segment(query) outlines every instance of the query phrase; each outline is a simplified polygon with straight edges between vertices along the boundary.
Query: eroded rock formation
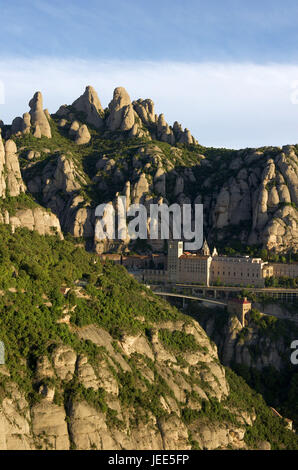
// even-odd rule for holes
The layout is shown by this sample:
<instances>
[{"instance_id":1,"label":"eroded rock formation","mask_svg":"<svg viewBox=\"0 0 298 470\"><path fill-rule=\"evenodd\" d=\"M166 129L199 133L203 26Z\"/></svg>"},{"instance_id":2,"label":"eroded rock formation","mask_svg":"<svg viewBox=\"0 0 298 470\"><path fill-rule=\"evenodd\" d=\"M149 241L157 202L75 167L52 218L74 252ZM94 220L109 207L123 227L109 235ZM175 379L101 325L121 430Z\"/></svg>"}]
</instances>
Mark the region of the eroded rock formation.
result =
<instances>
[{"instance_id":1,"label":"eroded rock formation","mask_svg":"<svg viewBox=\"0 0 298 470\"><path fill-rule=\"evenodd\" d=\"M197 420L188 426L183 421L181 415L181 403L193 410L200 411L202 399L207 401L213 397L224 403L230 393L224 369L218 362L216 350L198 324L179 321L159 324L159 328L163 328L170 332L183 331L194 338L200 345L200 350L195 353L183 353L184 364L179 364L175 353L167 351L159 338L157 331L153 329L150 340L142 334L123 336L116 346L112 337L104 330L94 325L90 325L76 330L78 336L99 346L104 353L91 365L87 357L76 353L74 349L67 345L57 345L53 350L50 360L46 356L40 357L37 363L33 379L38 387L40 400L31 406L16 385L8 379L8 387L11 394L9 399L5 398L0 407L0 449L53 449L60 450L72 448L85 450L92 449L145 449L190 450L189 434L190 430L193 439L201 449L223 449L228 448L243 449L247 447L244 440L247 425L251 427L256 417L253 409L250 414L242 410L233 409L238 425L231 422L215 423L207 417ZM132 373L129 361L138 353L137 367L140 372L135 388L145 393L159 376L170 390L156 398L163 412L160 418L147 409L147 418L137 419L142 409L126 405L121 398L121 390L123 386L115 377L115 373ZM63 387L75 379L87 390L92 390L95 395L99 390L103 391L107 408L99 408L82 397L71 395L65 405L59 404L56 397L63 392ZM196 383L188 378L195 375L198 379ZM110 420L111 412L114 418Z\"/></svg>"},{"instance_id":2,"label":"eroded rock formation","mask_svg":"<svg viewBox=\"0 0 298 470\"><path fill-rule=\"evenodd\" d=\"M81 95L78 99L74 101L72 105L77 111L85 113L86 122L90 124L99 129L103 126L103 115L104 111L101 104L99 99L97 93L92 86L87 86L85 91L83 95Z\"/></svg>"},{"instance_id":3,"label":"eroded rock formation","mask_svg":"<svg viewBox=\"0 0 298 470\"><path fill-rule=\"evenodd\" d=\"M79 171L77 157L69 152L69 165L76 167L75 172L68 172L67 165L49 155L48 160L44 165L39 165L37 154L32 147L27 149L28 165L23 164L23 176L30 192L34 195L42 194L42 203L57 215L64 230L89 238L94 226L94 215L89 208L90 204L82 194L86 184L99 195L100 201L115 204L116 194L124 195L130 185L130 202L158 203L160 197L166 202L204 204L204 228L209 244L236 239L243 244L258 245L278 252L297 251L297 227L298 181L297 146L286 146L279 148L247 149L235 151L200 148L188 129L184 129L176 120L172 127L167 123L163 114L157 115L154 110L154 103L151 99L131 101L127 91L121 87L116 88L108 110L104 110L94 89L88 86L83 94L70 106L62 105L53 117L52 122L70 140L70 144L85 145L90 143L90 154L85 153L84 162ZM10 130L5 126L4 132L9 135L16 133L18 140L23 133L32 132L37 137L49 134L49 115L42 111L42 97L38 91L31 101L32 110L14 121ZM5 184L16 194L23 191L21 181L18 188L19 174L15 164L15 150L11 154L11 163L15 168L6 182L1 177L1 160L0 165L0 193L6 192ZM140 141L125 157L122 153L122 141L131 137ZM106 154L96 140L99 136L103 139L114 140L117 145ZM97 130L93 140L87 125L94 126ZM54 154L65 155L65 149L56 148ZM86 170L91 160L95 162L91 170ZM67 181L67 187L61 188L61 180ZM34 162L36 172L31 168Z\"/></svg>"},{"instance_id":4,"label":"eroded rock formation","mask_svg":"<svg viewBox=\"0 0 298 470\"><path fill-rule=\"evenodd\" d=\"M119 87L114 90L113 98L109 105L109 109L110 113L107 122L107 127L110 131L114 131L119 130L126 131L132 129L135 122L135 117L133 107L129 96L126 90L122 87Z\"/></svg>"},{"instance_id":5,"label":"eroded rock formation","mask_svg":"<svg viewBox=\"0 0 298 470\"><path fill-rule=\"evenodd\" d=\"M51 128L45 113L43 110L43 100L41 92L37 91L32 98L29 103L31 120L31 124L37 133L36 137L39 137L39 132L40 132L40 136L45 136L51 139Z\"/></svg>"}]
</instances>

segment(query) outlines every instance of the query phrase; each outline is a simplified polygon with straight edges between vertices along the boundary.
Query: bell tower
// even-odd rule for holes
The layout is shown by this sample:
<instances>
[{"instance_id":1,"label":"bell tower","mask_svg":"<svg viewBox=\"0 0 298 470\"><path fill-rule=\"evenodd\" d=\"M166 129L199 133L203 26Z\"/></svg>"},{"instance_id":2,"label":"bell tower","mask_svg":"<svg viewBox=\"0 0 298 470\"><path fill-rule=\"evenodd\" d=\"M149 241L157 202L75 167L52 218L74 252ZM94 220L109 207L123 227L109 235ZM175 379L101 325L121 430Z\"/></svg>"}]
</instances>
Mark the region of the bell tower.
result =
<instances>
[{"instance_id":1,"label":"bell tower","mask_svg":"<svg viewBox=\"0 0 298 470\"><path fill-rule=\"evenodd\" d=\"M168 277L170 282L176 282L178 281L179 271L179 259L180 257L183 253L183 243L182 241L174 240L170 240L168 243L168 250L167 263Z\"/></svg>"}]
</instances>

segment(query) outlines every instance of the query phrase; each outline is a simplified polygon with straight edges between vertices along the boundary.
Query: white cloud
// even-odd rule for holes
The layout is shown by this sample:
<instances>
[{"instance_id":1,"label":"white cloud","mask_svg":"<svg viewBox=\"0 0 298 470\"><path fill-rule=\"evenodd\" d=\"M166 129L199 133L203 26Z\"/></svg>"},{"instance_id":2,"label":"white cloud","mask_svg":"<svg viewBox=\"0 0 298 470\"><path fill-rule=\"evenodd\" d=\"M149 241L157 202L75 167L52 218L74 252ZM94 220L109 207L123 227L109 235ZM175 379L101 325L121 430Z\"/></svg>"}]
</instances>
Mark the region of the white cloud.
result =
<instances>
[{"instance_id":1,"label":"white cloud","mask_svg":"<svg viewBox=\"0 0 298 470\"><path fill-rule=\"evenodd\" d=\"M171 124L177 120L190 129L192 133L203 145L239 148L249 146L275 145L292 144L298 142L298 106L292 103L293 83L298 80L298 66L275 64L262 65L250 64L139 62L64 60L46 58L34 59L9 59L1 58L0 63L0 79L5 91L5 104L0 104L0 119L8 123L16 116L28 110L28 102L36 90L42 91L44 98L44 106L54 113L62 103L70 104L83 92L86 85L92 85L96 88L103 105L107 106L112 97L113 89L117 86L125 86L132 99L151 98L155 102L156 112L165 114L166 120Z\"/></svg>"}]
</instances>

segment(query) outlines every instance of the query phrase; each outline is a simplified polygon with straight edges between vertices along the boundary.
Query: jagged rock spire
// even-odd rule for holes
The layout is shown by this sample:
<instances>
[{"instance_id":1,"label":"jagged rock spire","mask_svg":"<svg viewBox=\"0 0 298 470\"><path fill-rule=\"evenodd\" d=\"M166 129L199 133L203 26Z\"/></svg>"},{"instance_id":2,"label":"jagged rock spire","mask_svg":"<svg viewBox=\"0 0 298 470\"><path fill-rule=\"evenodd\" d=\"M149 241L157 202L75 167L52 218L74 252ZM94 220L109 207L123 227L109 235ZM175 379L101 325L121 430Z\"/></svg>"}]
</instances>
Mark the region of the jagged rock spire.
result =
<instances>
[{"instance_id":1,"label":"jagged rock spire","mask_svg":"<svg viewBox=\"0 0 298 470\"><path fill-rule=\"evenodd\" d=\"M17 154L17 148L15 142L12 140L7 140L4 145L1 136L1 130L0 133L0 197L5 199L6 195L6 188L10 196L18 196L20 193L25 192L26 188L21 175L18 157Z\"/></svg>"},{"instance_id":2,"label":"jagged rock spire","mask_svg":"<svg viewBox=\"0 0 298 470\"><path fill-rule=\"evenodd\" d=\"M78 111L84 112L86 115L86 122L100 129L103 125L103 120L102 116L104 111L96 91L92 86L87 86L83 95L81 95L78 99L73 102L72 106Z\"/></svg>"},{"instance_id":3,"label":"jagged rock spire","mask_svg":"<svg viewBox=\"0 0 298 470\"><path fill-rule=\"evenodd\" d=\"M37 91L29 102L31 121L32 126L36 128L35 129L36 137L40 136L45 136L51 139L51 130L50 125L46 116L43 110L43 100L41 92Z\"/></svg>"},{"instance_id":4,"label":"jagged rock spire","mask_svg":"<svg viewBox=\"0 0 298 470\"><path fill-rule=\"evenodd\" d=\"M17 152L17 148L15 142L12 140L7 140L5 143L5 160L7 176L6 185L10 196L18 196L20 193L25 192L26 188L21 175L18 157Z\"/></svg>"},{"instance_id":5,"label":"jagged rock spire","mask_svg":"<svg viewBox=\"0 0 298 470\"><path fill-rule=\"evenodd\" d=\"M30 113L27 112L23 114L23 120L21 130L22 133L26 134L30 133L31 123L31 118Z\"/></svg>"},{"instance_id":6,"label":"jagged rock spire","mask_svg":"<svg viewBox=\"0 0 298 470\"><path fill-rule=\"evenodd\" d=\"M154 111L154 104L152 100L150 99L137 99L139 100L133 102L132 104L134 109L142 121L145 125L149 125L156 122L157 117Z\"/></svg>"},{"instance_id":7,"label":"jagged rock spire","mask_svg":"<svg viewBox=\"0 0 298 470\"><path fill-rule=\"evenodd\" d=\"M109 105L110 113L107 122L107 128L111 131L121 130L126 131L132 129L135 122L135 116L132 104L129 96L124 87L119 87L114 90L113 98Z\"/></svg>"}]
</instances>

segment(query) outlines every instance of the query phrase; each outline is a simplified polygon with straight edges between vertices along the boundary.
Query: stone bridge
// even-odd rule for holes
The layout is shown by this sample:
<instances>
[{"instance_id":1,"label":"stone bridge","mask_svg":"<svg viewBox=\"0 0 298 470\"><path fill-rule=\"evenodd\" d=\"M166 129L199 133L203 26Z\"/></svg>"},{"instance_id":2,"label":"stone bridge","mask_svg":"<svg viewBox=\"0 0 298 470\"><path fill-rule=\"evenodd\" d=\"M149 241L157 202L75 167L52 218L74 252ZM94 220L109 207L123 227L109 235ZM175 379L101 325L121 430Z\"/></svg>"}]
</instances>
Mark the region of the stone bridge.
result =
<instances>
[{"instance_id":1,"label":"stone bridge","mask_svg":"<svg viewBox=\"0 0 298 470\"><path fill-rule=\"evenodd\" d=\"M194 297L193 301L199 299L203 301L212 300L221 302L222 304L226 304L229 298L243 295L243 292L255 294L257 298L265 295L273 299L291 303L295 302L298 298L298 289L274 288L264 288L225 286L204 286L189 284L171 284L162 286L158 285L150 285L150 288L155 292L160 292L158 293L167 292L173 294L178 294L184 296Z\"/></svg>"},{"instance_id":2,"label":"stone bridge","mask_svg":"<svg viewBox=\"0 0 298 470\"><path fill-rule=\"evenodd\" d=\"M197 296L193 296L185 295L177 293L164 292L154 291L155 294L160 296L167 297L181 298L183 302L183 307L185 306L186 300L190 300L201 301L207 303L213 304L215 306L224 307L228 304L226 302L216 301L218 300L213 300L205 298L201 298Z\"/></svg>"}]
</instances>

